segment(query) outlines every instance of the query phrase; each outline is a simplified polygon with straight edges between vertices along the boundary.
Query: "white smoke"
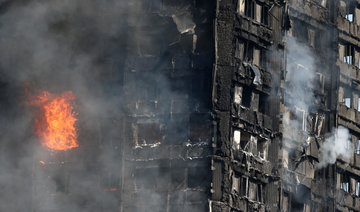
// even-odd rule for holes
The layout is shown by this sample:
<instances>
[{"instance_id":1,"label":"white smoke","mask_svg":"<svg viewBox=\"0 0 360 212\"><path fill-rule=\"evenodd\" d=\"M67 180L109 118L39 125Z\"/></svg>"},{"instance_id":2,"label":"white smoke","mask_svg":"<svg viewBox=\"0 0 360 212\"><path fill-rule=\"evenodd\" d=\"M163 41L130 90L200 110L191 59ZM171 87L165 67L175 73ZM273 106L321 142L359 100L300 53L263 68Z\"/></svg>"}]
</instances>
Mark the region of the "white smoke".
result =
<instances>
[{"instance_id":1,"label":"white smoke","mask_svg":"<svg viewBox=\"0 0 360 212\"><path fill-rule=\"evenodd\" d=\"M329 164L333 164L335 163L337 158L341 157L344 161L349 161L353 154L354 148L354 147L350 139L350 134L348 129L344 127L340 126L339 127L333 130L331 137L327 138L324 143L320 146L320 150L319 163L316 168L322 168L328 165Z\"/></svg>"},{"instance_id":2,"label":"white smoke","mask_svg":"<svg viewBox=\"0 0 360 212\"><path fill-rule=\"evenodd\" d=\"M284 88L285 88L284 100L286 108L283 112L283 134L285 138L289 138L293 140L301 140L303 139L299 132L307 133L306 128L306 118L310 112L310 108L317 102L313 92L314 86L314 76L316 75L315 68L314 58L312 50L306 45L297 41L294 37L288 36L287 39L287 62L285 82Z\"/></svg>"}]
</instances>

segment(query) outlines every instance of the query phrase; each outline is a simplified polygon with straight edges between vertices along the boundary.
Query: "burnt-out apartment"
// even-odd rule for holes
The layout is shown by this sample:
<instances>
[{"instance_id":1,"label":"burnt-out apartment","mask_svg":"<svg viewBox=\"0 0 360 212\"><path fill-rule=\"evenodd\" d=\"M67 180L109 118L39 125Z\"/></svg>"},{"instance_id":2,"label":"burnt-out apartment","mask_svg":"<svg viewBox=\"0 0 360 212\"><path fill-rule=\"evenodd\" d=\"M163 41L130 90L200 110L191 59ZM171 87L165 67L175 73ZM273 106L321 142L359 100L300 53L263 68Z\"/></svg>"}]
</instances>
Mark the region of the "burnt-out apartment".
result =
<instances>
[{"instance_id":1,"label":"burnt-out apartment","mask_svg":"<svg viewBox=\"0 0 360 212\"><path fill-rule=\"evenodd\" d=\"M134 0L127 1L40 0L5 0L0 2L0 115L1 119L0 138L0 211L59 212L68 211L173 212L188 211L231 212L270 211L295 212L360 211L360 1L350 0Z\"/></svg>"}]
</instances>

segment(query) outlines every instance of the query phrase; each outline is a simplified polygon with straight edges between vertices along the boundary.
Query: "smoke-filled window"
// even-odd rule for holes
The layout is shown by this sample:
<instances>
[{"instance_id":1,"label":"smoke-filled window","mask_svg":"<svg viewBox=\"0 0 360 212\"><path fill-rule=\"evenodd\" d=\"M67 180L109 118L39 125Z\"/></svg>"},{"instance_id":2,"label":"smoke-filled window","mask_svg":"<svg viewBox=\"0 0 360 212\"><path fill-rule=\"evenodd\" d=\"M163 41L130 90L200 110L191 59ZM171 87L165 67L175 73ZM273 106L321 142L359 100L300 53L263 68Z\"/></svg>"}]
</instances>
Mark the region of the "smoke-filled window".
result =
<instances>
[{"instance_id":1,"label":"smoke-filled window","mask_svg":"<svg viewBox=\"0 0 360 212\"><path fill-rule=\"evenodd\" d=\"M234 130L233 143L233 147L235 150L239 150L240 148L241 134L239 130Z\"/></svg>"},{"instance_id":2,"label":"smoke-filled window","mask_svg":"<svg viewBox=\"0 0 360 212\"><path fill-rule=\"evenodd\" d=\"M234 93L234 103L239 104L241 104L242 97L242 93L243 87L237 86L235 86Z\"/></svg>"},{"instance_id":3,"label":"smoke-filled window","mask_svg":"<svg viewBox=\"0 0 360 212\"><path fill-rule=\"evenodd\" d=\"M294 120L298 120L299 127L303 130L305 131L307 126L307 114L305 110L299 108L295 108L295 114L291 114L294 115L292 119Z\"/></svg>"},{"instance_id":4,"label":"smoke-filled window","mask_svg":"<svg viewBox=\"0 0 360 212\"><path fill-rule=\"evenodd\" d=\"M360 140L358 140L357 143L356 154L360 155Z\"/></svg>"},{"instance_id":5,"label":"smoke-filled window","mask_svg":"<svg viewBox=\"0 0 360 212\"><path fill-rule=\"evenodd\" d=\"M308 29L308 42L311 47L315 48L315 34L316 36L315 30L311 29Z\"/></svg>"},{"instance_id":6,"label":"smoke-filled window","mask_svg":"<svg viewBox=\"0 0 360 212\"><path fill-rule=\"evenodd\" d=\"M157 12L162 8L163 4L162 6L162 1L145 0L142 1L142 6L144 11L155 12Z\"/></svg>"},{"instance_id":7,"label":"smoke-filled window","mask_svg":"<svg viewBox=\"0 0 360 212\"><path fill-rule=\"evenodd\" d=\"M324 90L324 83L325 85L324 80L325 82L324 78L324 75L321 73L317 72L315 76L315 83L317 90L321 91L323 94Z\"/></svg>"},{"instance_id":8,"label":"smoke-filled window","mask_svg":"<svg viewBox=\"0 0 360 212\"><path fill-rule=\"evenodd\" d=\"M267 159L268 147L268 140L264 138L259 138L257 144L257 148L258 156L263 159L265 160Z\"/></svg>"},{"instance_id":9,"label":"smoke-filled window","mask_svg":"<svg viewBox=\"0 0 360 212\"><path fill-rule=\"evenodd\" d=\"M239 186L240 188L239 184L239 180L240 178L234 173L232 177L232 192L234 193L238 193L239 195Z\"/></svg>"},{"instance_id":10,"label":"smoke-filled window","mask_svg":"<svg viewBox=\"0 0 360 212\"><path fill-rule=\"evenodd\" d=\"M260 202L262 202L262 184L260 183L255 182L251 180L248 183L248 192L247 196L250 200Z\"/></svg>"},{"instance_id":11,"label":"smoke-filled window","mask_svg":"<svg viewBox=\"0 0 360 212\"><path fill-rule=\"evenodd\" d=\"M151 122L153 123L138 123L137 126L137 136L139 144L139 145L146 144L153 144L159 142L161 142L162 139L160 127L160 124L155 122Z\"/></svg>"},{"instance_id":12,"label":"smoke-filled window","mask_svg":"<svg viewBox=\"0 0 360 212\"><path fill-rule=\"evenodd\" d=\"M238 40L237 38L236 43L235 58L241 59L241 61L244 57L244 41L243 41L239 39Z\"/></svg>"},{"instance_id":13,"label":"smoke-filled window","mask_svg":"<svg viewBox=\"0 0 360 212\"><path fill-rule=\"evenodd\" d=\"M290 196L288 193L284 192L282 198L282 205L281 209L282 207L282 212L289 212Z\"/></svg>"},{"instance_id":14,"label":"smoke-filled window","mask_svg":"<svg viewBox=\"0 0 360 212\"><path fill-rule=\"evenodd\" d=\"M210 118L208 113L192 113L190 116L190 141L193 142L202 142L207 141L210 139L211 135L211 125Z\"/></svg>"},{"instance_id":15,"label":"smoke-filled window","mask_svg":"<svg viewBox=\"0 0 360 212\"><path fill-rule=\"evenodd\" d=\"M189 167L188 170L188 180L187 178L188 183L188 187L191 188L207 187L209 186L210 178L209 180L210 176L206 173L209 173L207 172L209 168L210 167Z\"/></svg>"},{"instance_id":16,"label":"smoke-filled window","mask_svg":"<svg viewBox=\"0 0 360 212\"><path fill-rule=\"evenodd\" d=\"M114 191L118 190L118 188L120 184L120 177L116 175L110 171L105 171L101 179L101 183L104 189L104 191Z\"/></svg>"}]
</instances>

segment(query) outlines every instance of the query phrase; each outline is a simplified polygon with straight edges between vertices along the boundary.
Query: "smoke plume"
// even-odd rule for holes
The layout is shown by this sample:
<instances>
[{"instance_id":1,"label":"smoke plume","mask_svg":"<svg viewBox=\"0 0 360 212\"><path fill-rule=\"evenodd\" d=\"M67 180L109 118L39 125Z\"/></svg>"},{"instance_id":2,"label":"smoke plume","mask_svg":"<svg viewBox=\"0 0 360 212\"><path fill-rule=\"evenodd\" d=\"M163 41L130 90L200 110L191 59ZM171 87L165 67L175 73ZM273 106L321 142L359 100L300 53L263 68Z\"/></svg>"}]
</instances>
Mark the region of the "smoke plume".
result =
<instances>
[{"instance_id":1,"label":"smoke plume","mask_svg":"<svg viewBox=\"0 0 360 212\"><path fill-rule=\"evenodd\" d=\"M287 66L286 71L284 100L287 107L283 114L284 127L283 132L284 136L296 140L302 140L299 134L300 130L305 130L306 126L306 118L310 111L316 101L313 93L314 85L313 81L315 75L313 54L307 46L298 42L295 38L288 36L287 39L287 46L286 50L287 56Z\"/></svg>"},{"instance_id":2,"label":"smoke plume","mask_svg":"<svg viewBox=\"0 0 360 212\"><path fill-rule=\"evenodd\" d=\"M348 162L353 155L354 148L353 144L350 139L349 129L345 128L346 127L339 126L338 128L334 129L330 137L326 139L324 143L321 144L320 149L319 163L317 164L317 168L322 168L330 164L334 164L339 157L340 159L340 157L344 160Z\"/></svg>"}]
</instances>

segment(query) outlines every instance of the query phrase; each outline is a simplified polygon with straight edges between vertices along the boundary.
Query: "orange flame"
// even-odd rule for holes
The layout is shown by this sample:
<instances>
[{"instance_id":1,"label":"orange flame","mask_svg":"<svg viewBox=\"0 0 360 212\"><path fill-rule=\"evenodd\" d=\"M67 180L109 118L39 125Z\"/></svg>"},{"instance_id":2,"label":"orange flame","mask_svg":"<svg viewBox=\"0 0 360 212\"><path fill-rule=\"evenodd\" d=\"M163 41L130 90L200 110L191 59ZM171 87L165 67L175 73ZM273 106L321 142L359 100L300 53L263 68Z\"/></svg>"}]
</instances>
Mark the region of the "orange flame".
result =
<instances>
[{"instance_id":1,"label":"orange flame","mask_svg":"<svg viewBox=\"0 0 360 212\"><path fill-rule=\"evenodd\" d=\"M77 138L77 131L75 125L77 119L75 118L76 114L72 105L75 100L75 98L71 90L63 93L59 95L52 94L48 92L44 91L41 95L34 97L30 100L30 104L38 106L40 110L38 115L35 119L35 133L39 138L41 143L51 149L56 150L66 150L78 147Z\"/></svg>"}]
</instances>

